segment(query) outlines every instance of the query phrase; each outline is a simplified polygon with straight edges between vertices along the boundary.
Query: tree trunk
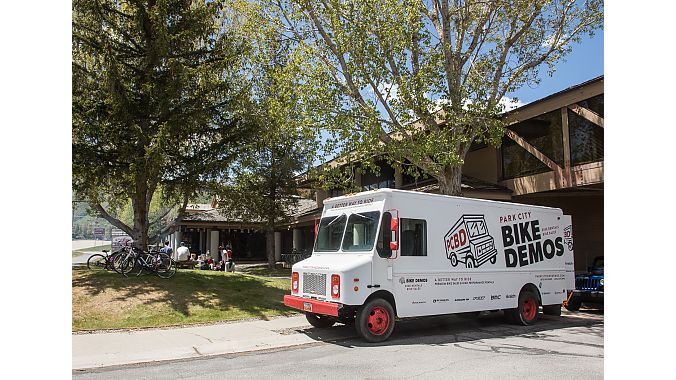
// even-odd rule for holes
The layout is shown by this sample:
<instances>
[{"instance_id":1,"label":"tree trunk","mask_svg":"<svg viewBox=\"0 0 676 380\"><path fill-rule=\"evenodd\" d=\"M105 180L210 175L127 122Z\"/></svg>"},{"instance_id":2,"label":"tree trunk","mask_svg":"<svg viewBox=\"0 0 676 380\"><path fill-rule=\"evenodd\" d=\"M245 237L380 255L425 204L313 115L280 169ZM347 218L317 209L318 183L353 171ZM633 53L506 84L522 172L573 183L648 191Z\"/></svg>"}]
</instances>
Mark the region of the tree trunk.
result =
<instances>
[{"instance_id":1,"label":"tree trunk","mask_svg":"<svg viewBox=\"0 0 676 380\"><path fill-rule=\"evenodd\" d=\"M266 247L268 262L268 267L273 270L275 266L275 246L274 231L274 227L266 227Z\"/></svg>"},{"instance_id":2,"label":"tree trunk","mask_svg":"<svg viewBox=\"0 0 676 380\"><path fill-rule=\"evenodd\" d=\"M149 202L147 202L148 188L144 181L137 181L136 192L134 199L132 200L133 204L134 220L133 233L132 237L134 241L135 246L143 250L147 249L148 243L148 231L149 227L148 210Z\"/></svg>"},{"instance_id":3,"label":"tree trunk","mask_svg":"<svg viewBox=\"0 0 676 380\"><path fill-rule=\"evenodd\" d=\"M443 177L439 178L440 194L458 196L462 196L461 180L462 172L462 166L455 166L447 165L444 170Z\"/></svg>"}]
</instances>

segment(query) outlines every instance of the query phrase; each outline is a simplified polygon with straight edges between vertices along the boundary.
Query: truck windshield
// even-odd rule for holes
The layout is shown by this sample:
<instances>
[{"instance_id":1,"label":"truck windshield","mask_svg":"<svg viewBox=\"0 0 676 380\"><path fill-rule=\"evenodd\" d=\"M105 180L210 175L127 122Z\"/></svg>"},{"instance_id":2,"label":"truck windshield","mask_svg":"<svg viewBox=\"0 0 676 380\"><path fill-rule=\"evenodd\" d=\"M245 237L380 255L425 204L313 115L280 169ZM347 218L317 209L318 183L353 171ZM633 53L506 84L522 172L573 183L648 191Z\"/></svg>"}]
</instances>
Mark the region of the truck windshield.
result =
<instances>
[{"instance_id":1,"label":"truck windshield","mask_svg":"<svg viewBox=\"0 0 676 380\"><path fill-rule=\"evenodd\" d=\"M342 238L347 217L344 214L339 216L327 217L321 219L317 234L317 239L315 245L315 251L320 252L325 252L338 251Z\"/></svg>"},{"instance_id":2,"label":"truck windshield","mask_svg":"<svg viewBox=\"0 0 676 380\"><path fill-rule=\"evenodd\" d=\"M342 247L343 251L370 251L373 247L376 237L380 213L379 211L370 211L372 212L355 213L350 215L345 232Z\"/></svg>"}]
</instances>

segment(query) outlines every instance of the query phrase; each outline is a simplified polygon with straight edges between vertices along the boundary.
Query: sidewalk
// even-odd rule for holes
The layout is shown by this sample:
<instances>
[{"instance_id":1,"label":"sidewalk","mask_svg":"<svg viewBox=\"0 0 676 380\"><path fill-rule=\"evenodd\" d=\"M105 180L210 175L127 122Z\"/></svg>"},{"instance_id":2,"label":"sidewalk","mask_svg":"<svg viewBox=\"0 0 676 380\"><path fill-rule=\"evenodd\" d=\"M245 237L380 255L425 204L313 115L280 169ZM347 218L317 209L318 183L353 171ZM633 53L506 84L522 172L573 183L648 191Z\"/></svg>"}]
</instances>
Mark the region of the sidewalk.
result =
<instances>
[{"instance_id":1,"label":"sidewalk","mask_svg":"<svg viewBox=\"0 0 676 380\"><path fill-rule=\"evenodd\" d=\"M72 335L72 369L81 369L147 362L180 359L278 348L318 342L306 334L288 333L294 329L310 327L304 315L291 317L277 318L267 321L247 321L196 327L174 328Z\"/></svg>"}]
</instances>

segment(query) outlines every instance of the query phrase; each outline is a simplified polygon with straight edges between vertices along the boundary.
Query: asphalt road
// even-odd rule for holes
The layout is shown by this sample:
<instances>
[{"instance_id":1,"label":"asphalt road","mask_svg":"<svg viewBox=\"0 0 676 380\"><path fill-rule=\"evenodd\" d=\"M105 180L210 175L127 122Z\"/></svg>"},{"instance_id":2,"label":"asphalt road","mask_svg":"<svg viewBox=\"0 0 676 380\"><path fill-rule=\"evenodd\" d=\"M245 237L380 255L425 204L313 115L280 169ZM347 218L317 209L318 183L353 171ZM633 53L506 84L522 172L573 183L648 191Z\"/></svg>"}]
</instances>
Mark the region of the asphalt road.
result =
<instances>
[{"instance_id":1,"label":"asphalt road","mask_svg":"<svg viewBox=\"0 0 676 380\"><path fill-rule=\"evenodd\" d=\"M580 313L564 313L563 317L546 316L537 325L528 327L504 324L501 312L485 315L475 320L466 321L454 316L426 318L398 322L390 340L381 344L367 344L358 339L350 326L339 325L327 330L311 328L279 332L285 334L307 334L317 341L309 345L265 352L256 352L150 364L123 366L73 372L73 379L115 379L126 378L160 379L273 378L312 379L320 378L367 379L434 379L443 378L478 379L567 378L603 379L604 339L603 313L599 310Z\"/></svg>"}]
</instances>

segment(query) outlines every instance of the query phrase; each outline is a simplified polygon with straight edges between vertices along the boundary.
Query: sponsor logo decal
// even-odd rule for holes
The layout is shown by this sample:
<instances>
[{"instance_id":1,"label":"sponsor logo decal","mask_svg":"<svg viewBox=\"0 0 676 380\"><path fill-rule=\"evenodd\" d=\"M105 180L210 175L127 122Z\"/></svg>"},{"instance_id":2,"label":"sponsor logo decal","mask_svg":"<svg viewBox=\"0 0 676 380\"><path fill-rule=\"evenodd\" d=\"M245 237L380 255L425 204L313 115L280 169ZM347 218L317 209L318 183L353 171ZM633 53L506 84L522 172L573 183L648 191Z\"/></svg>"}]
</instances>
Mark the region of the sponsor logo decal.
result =
<instances>
[{"instance_id":1,"label":"sponsor logo decal","mask_svg":"<svg viewBox=\"0 0 676 380\"><path fill-rule=\"evenodd\" d=\"M474 295L473 300L478 300L480 301L485 299L485 296L475 296Z\"/></svg>"},{"instance_id":2,"label":"sponsor logo decal","mask_svg":"<svg viewBox=\"0 0 676 380\"><path fill-rule=\"evenodd\" d=\"M501 299L501 295L491 295L491 300L499 300Z\"/></svg>"},{"instance_id":3,"label":"sponsor logo decal","mask_svg":"<svg viewBox=\"0 0 676 380\"><path fill-rule=\"evenodd\" d=\"M514 294L509 294L504 297L507 299L511 299L516 297L516 295Z\"/></svg>"},{"instance_id":4,"label":"sponsor logo decal","mask_svg":"<svg viewBox=\"0 0 676 380\"><path fill-rule=\"evenodd\" d=\"M449 302L449 299L433 299L433 303Z\"/></svg>"},{"instance_id":5,"label":"sponsor logo decal","mask_svg":"<svg viewBox=\"0 0 676 380\"><path fill-rule=\"evenodd\" d=\"M426 304L426 301L412 301L412 304Z\"/></svg>"},{"instance_id":6,"label":"sponsor logo decal","mask_svg":"<svg viewBox=\"0 0 676 380\"><path fill-rule=\"evenodd\" d=\"M568 225L570 226L565 227L564 230L564 243L566 244L569 251L573 251L573 247L572 230L572 226Z\"/></svg>"}]
</instances>

